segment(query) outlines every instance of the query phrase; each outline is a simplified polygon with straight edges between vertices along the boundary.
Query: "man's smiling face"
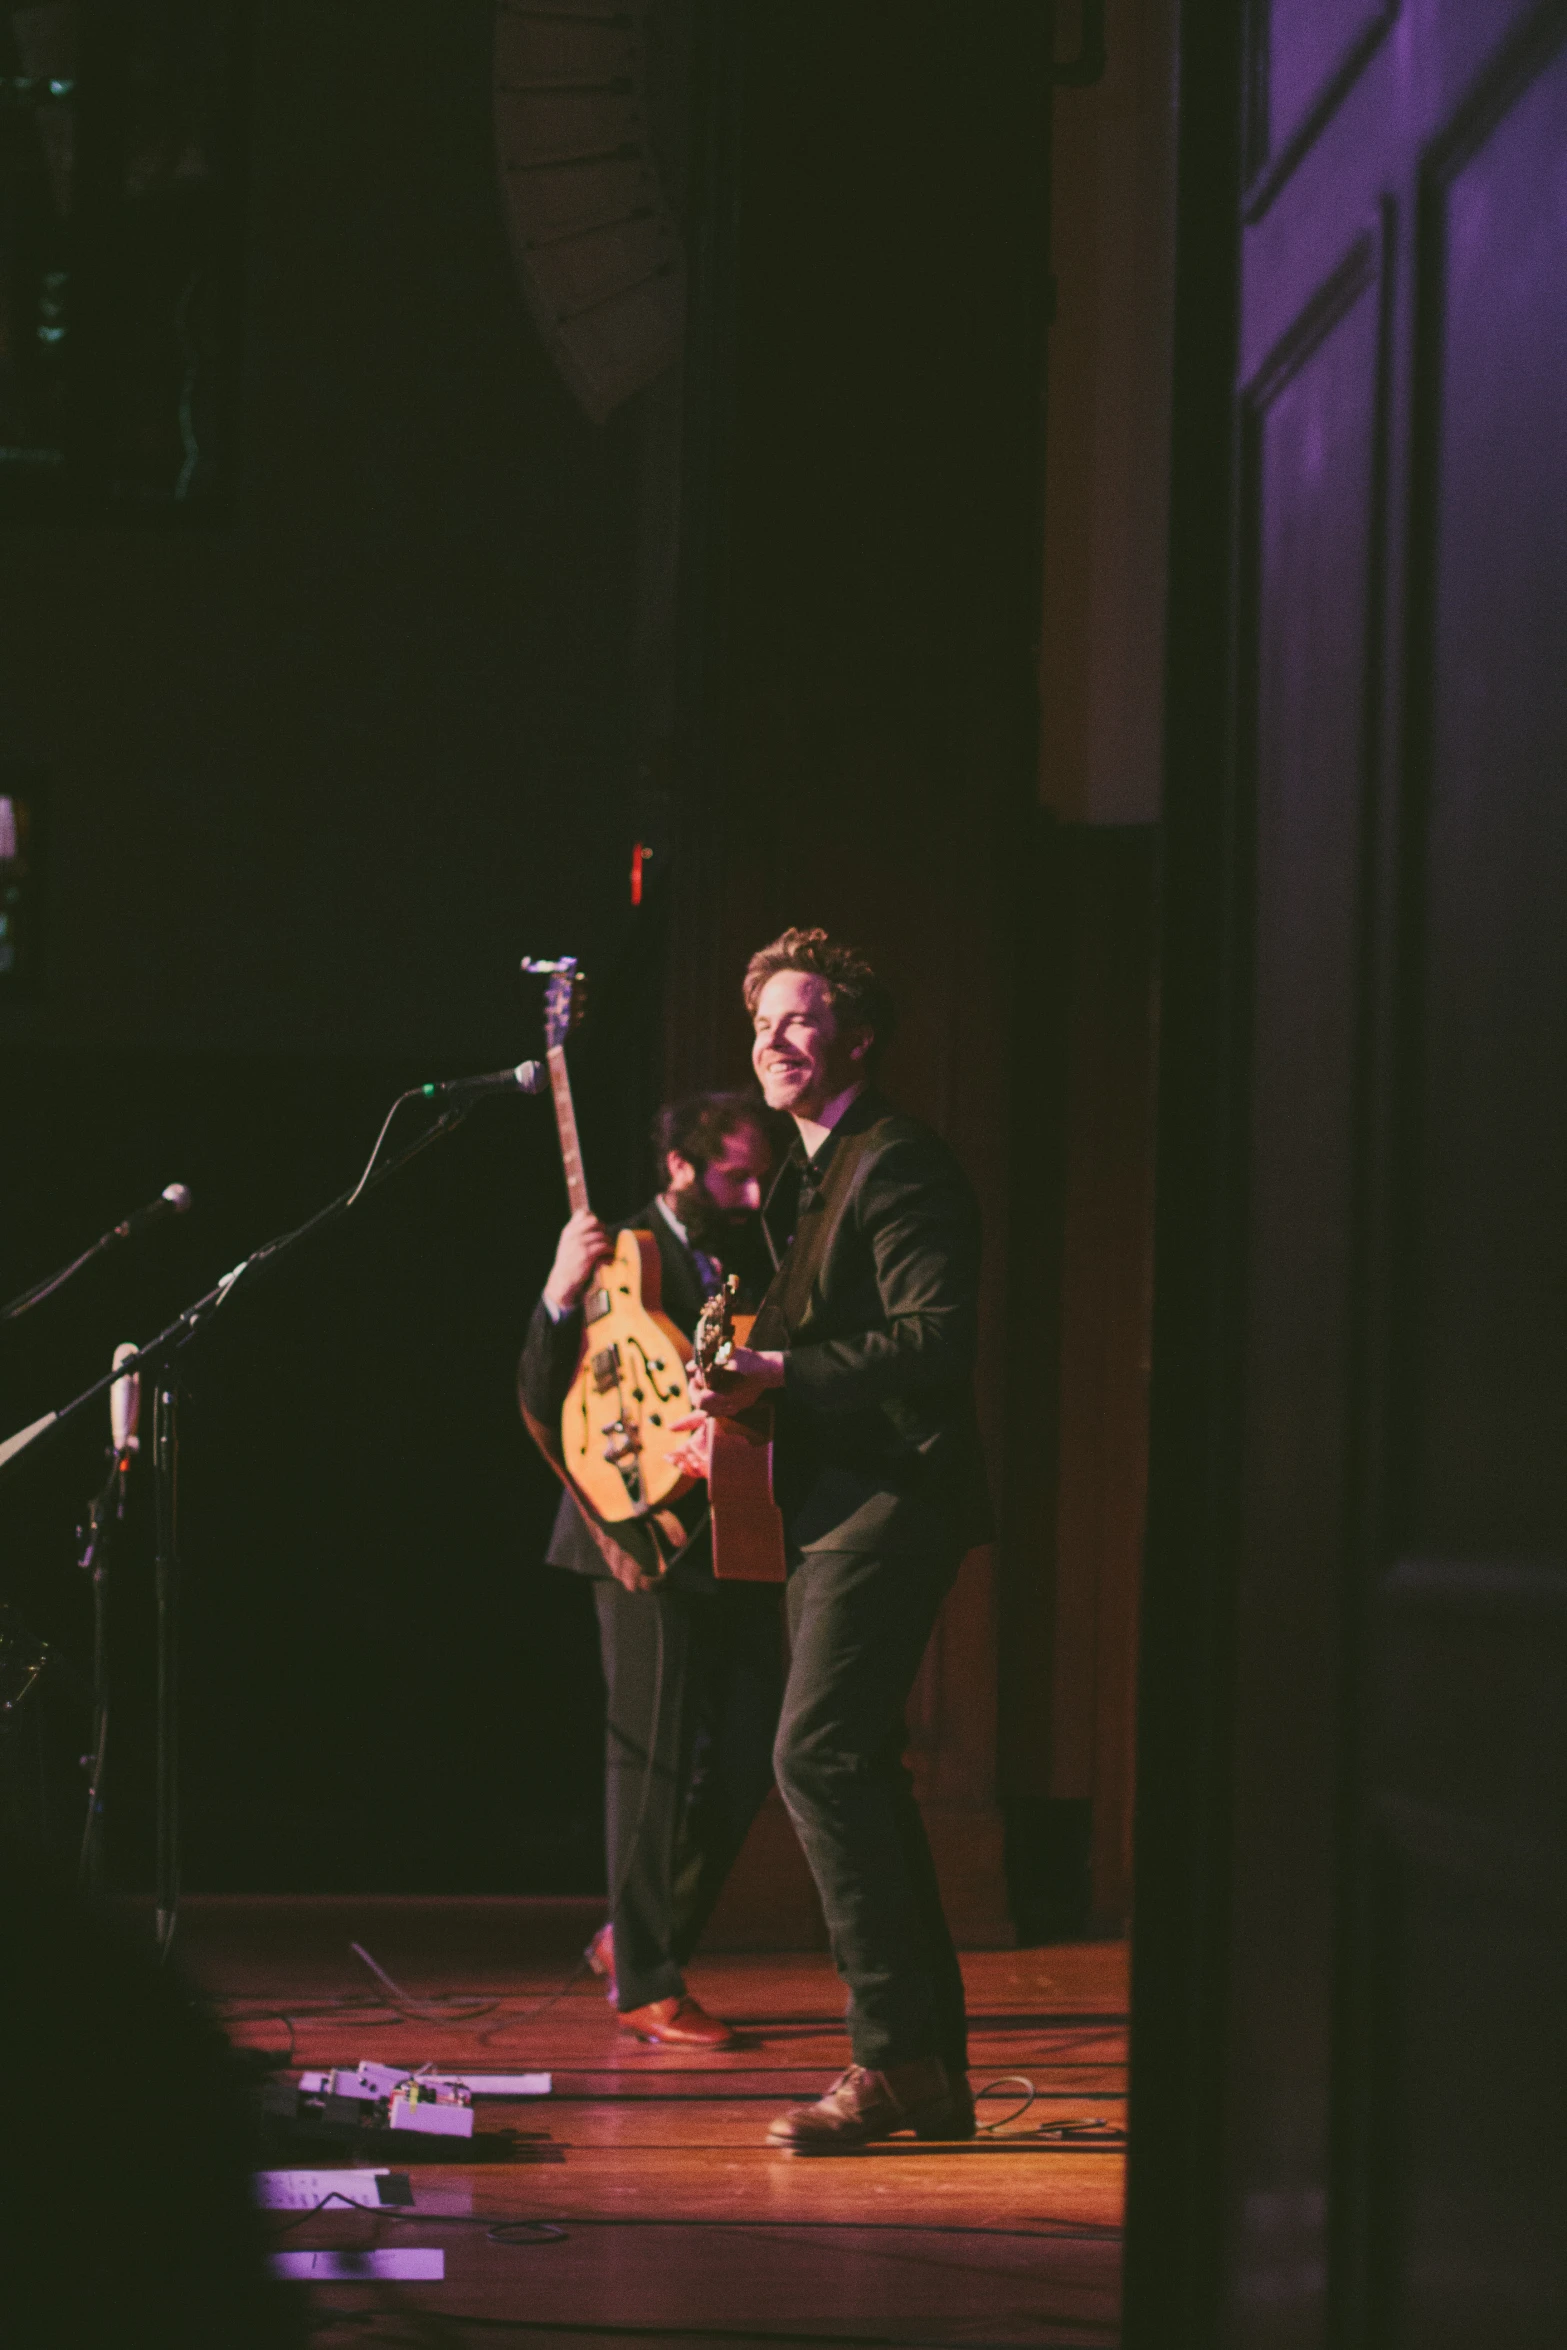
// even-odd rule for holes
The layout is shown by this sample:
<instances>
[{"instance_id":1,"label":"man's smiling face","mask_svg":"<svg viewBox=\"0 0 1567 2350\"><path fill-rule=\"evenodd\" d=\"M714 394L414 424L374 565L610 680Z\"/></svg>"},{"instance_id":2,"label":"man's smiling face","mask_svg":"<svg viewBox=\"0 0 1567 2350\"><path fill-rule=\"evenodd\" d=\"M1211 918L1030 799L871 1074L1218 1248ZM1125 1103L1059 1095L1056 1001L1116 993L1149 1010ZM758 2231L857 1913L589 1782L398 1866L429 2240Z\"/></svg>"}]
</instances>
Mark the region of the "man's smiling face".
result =
<instances>
[{"instance_id":1,"label":"man's smiling face","mask_svg":"<svg viewBox=\"0 0 1567 2350\"><path fill-rule=\"evenodd\" d=\"M833 1011L828 983L815 973L784 970L769 977L757 1000L754 1013L753 1065L769 1107L809 1120L865 1076L865 1061L872 1039L863 1031L840 1031Z\"/></svg>"}]
</instances>

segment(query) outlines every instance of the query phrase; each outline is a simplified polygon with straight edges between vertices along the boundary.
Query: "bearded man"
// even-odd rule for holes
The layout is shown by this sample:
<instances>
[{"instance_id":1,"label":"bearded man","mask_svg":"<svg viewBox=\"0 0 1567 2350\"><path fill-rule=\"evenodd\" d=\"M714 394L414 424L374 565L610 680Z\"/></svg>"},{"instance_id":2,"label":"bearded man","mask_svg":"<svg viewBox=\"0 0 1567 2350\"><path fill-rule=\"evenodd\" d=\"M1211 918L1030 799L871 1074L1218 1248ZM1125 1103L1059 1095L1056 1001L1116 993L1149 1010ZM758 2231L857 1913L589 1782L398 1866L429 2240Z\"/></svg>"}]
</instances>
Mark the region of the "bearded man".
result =
<instances>
[{"instance_id":1,"label":"bearded man","mask_svg":"<svg viewBox=\"0 0 1567 2350\"><path fill-rule=\"evenodd\" d=\"M708 2048L732 2045L734 2034L687 1993L683 1969L772 1780L771 1754L782 1682L780 1609L774 1589L715 1582L704 1508L695 1508L690 1538L671 1560L638 1520L617 1523L607 1541L568 1484L556 1516L547 1562L592 1577L607 1695L605 1825L611 1915L586 1952L624 2026L652 2044ZM661 1111L653 1137L664 1188L630 1223L653 1234L659 1251L663 1311L689 1338L704 1298L736 1271L752 1304L765 1282L767 1254L757 1215L773 1155L758 1104L750 1096L706 1092ZM580 1357L583 1296L599 1264L613 1252L614 1234L587 1210L567 1222L529 1328L518 1376L523 1411L546 1451Z\"/></svg>"},{"instance_id":2,"label":"bearded man","mask_svg":"<svg viewBox=\"0 0 1567 2350\"><path fill-rule=\"evenodd\" d=\"M904 1709L940 1606L968 1549L992 1530L972 1384L977 1338L980 1221L973 1191L947 1144L875 1091L874 1070L894 1017L889 994L863 957L819 931L790 930L750 959L743 992L754 1030L753 1064L769 1107L791 1116L797 1134L762 1214L777 1269L749 1338L711 1385L696 1382L687 1439L693 1466L703 1458L702 1417L745 1411L768 1393L775 1403L774 1491L785 1524L791 1657L775 1754L778 1781L818 1887L837 1968L847 1987L852 2064L821 2100L777 2117L768 2138L793 2153L839 2152L910 2129L921 2138L973 2137L962 1979L907 1767Z\"/></svg>"}]
</instances>

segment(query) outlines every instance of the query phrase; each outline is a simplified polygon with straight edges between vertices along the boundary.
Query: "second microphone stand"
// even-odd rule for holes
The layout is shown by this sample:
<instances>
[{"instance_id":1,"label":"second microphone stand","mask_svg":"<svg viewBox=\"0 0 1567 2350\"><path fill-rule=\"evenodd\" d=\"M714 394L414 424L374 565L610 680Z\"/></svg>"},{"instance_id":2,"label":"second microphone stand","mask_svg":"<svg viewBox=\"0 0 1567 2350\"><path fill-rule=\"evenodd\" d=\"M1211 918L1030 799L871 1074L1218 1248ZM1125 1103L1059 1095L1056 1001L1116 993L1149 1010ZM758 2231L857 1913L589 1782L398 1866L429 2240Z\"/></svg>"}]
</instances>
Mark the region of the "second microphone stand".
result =
<instances>
[{"instance_id":1,"label":"second microphone stand","mask_svg":"<svg viewBox=\"0 0 1567 2350\"><path fill-rule=\"evenodd\" d=\"M277 1264L297 1243L337 1221L365 1195L462 1122L474 1105L471 1099L454 1100L416 1139L379 1167L374 1163L396 1108L424 1090L416 1088L400 1099L384 1125L369 1167L356 1185L298 1227L262 1245L154 1338L58 1411L50 1413L11 1440L0 1459L0 1476L10 1472L24 1453L77 1419L119 1381L145 1371L156 1373L153 1421L156 1532L157 1718L155 1915L159 1951L166 1956L173 1942L179 1904L178 1653L180 1574L178 1543L178 1356L225 1303L242 1277ZM102 1879L101 1780L108 1726L106 1542L110 1509L122 1513L127 1453L121 1452L106 1488L92 1507L83 1565L94 1578L95 1637L93 1785L83 1851L83 1878Z\"/></svg>"},{"instance_id":2,"label":"second microphone stand","mask_svg":"<svg viewBox=\"0 0 1567 2350\"><path fill-rule=\"evenodd\" d=\"M108 1479L90 1505L82 1531L82 1546L78 1564L91 1581L93 1618L91 1742L85 1762L88 1775L87 1809L79 1865L79 1881L84 1891L100 1893L104 1886L104 1791L110 1720L108 1619L111 1530L124 1519L131 1449L129 1445L112 1453Z\"/></svg>"},{"instance_id":3,"label":"second microphone stand","mask_svg":"<svg viewBox=\"0 0 1567 2350\"><path fill-rule=\"evenodd\" d=\"M178 1504L178 1441L179 1385L176 1367L171 1362L155 1383L152 1445L155 1494L156 1721L156 1778L155 1929L159 1952L166 1954L172 1943L177 1918L180 1887L178 1736L179 1599Z\"/></svg>"}]
</instances>

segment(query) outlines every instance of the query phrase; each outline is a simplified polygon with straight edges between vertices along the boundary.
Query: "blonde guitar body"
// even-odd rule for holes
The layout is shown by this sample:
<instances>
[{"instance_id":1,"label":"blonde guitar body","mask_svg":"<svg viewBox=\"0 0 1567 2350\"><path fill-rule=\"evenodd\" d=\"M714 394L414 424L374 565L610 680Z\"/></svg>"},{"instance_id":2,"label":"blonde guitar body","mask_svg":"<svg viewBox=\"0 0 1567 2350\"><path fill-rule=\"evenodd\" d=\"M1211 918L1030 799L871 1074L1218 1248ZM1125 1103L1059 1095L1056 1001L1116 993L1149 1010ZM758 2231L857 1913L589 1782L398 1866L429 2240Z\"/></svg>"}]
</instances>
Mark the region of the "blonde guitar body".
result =
<instances>
[{"instance_id":1,"label":"blonde guitar body","mask_svg":"<svg viewBox=\"0 0 1567 2350\"><path fill-rule=\"evenodd\" d=\"M682 1497L696 1482L671 1464L672 1425L690 1409L685 1371L690 1345L661 1310L661 1276L657 1244L650 1233L628 1230L618 1236L614 1257L599 1267L583 1300L584 1328L581 1357L561 1414L561 1445L566 1470L602 1520L615 1523L642 1516Z\"/></svg>"},{"instance_id":2,"label":"blonde guitar body","mask_svg":"<svg viewBox=\"0 0 1567 2350\"><path fill-rule=\"evenodd\" d=\"M657 1243L649 1232L622 1231L611 1259L599 1266L582 1301L584 1328L580 1359L561 1414L561 1451L564 1470L597 1517L607 1525L659 1515L699 1482L674 1467L672 1426L690 1410L686 1365L691 1355L710 1373L752 1324L734 1319L735 1277L703 1307L693 1348L661 1310L661 1271ZM715 1574L727 1580L785 1581L783 1530L771 1493L772 1408L764 1403L743 1420L716 1421L710 1491ZM588 1209L588 1198L565 1052L566 1037L581 1011L580 976L575 958L526 959L522 968L546 978L545 1021L546 1050L568 1199L573 1214ZM663 1527L678 1548L687 1533L676 1517Z\"/></svg>"},{"instance_id":3,"label":"blonde guitar body","mask_svg":"<svg viewBox=\"0 0 1567 2350\"><path fill-rule=\"evenodd\" d=\"M561 1449L563 1469L599 1519L610 1524L655 1516L697 1483L670 1462L671 1425L689 1409L685 1367L691 1348L661 1309L661 1272L657 1243L650 1233L626 1230L619 1235L612 1258L598 1266L582 1300L583 1336L580 1357L561 1415ZM524 959L522 969L544 976L546 1054L569 1204L573 1213L588 1211L589 1204L565 1051L567 1036L581 1013L581 980L576 958ZM678 1547L685 1535L673 1516L663 1530Z\"/></svg>"}]
</instances>

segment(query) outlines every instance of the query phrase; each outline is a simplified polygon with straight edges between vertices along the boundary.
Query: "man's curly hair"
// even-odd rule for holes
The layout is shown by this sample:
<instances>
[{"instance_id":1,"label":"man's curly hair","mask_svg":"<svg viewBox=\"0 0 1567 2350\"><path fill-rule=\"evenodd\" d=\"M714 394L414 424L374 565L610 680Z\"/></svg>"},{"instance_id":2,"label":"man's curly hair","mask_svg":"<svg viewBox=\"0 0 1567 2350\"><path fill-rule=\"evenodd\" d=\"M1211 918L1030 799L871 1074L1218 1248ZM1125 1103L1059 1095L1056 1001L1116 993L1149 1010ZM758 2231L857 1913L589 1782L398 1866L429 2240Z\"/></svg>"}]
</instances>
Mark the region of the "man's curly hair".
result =
<instances>
[{"instance_id":1,"label":"man's curly hair","mask_svg":"<svg viewBox=\"0 0 1567 2350\"><path fill-rule=\"evenodd\" d=\"M758 999L768 981L782 971L796 971L820 977L826 984L831 1008L839 1030L867 1031L873 1040L868 1060L876 1061L897 1024L893 996L862 953L850 946L832 940L825 930L790 928L749 959L742 989L747 1012L754 1015Z\"/></svg>"},{"instance_id":2,"label":"man's curly hair","mask_svg":"<svg viewBox=\"0 0 1567 2350\"><path fill-rule=\"evenodd\" d=\"M731 1135L752 1127L771 1143L773 1120L761 1101L754 1094L725 1091L705 1091L660 1108L651 1132L659 1183L666 1180L668 1154L677 1153L703 1175Z\"/></svg>"}]
</instances>

